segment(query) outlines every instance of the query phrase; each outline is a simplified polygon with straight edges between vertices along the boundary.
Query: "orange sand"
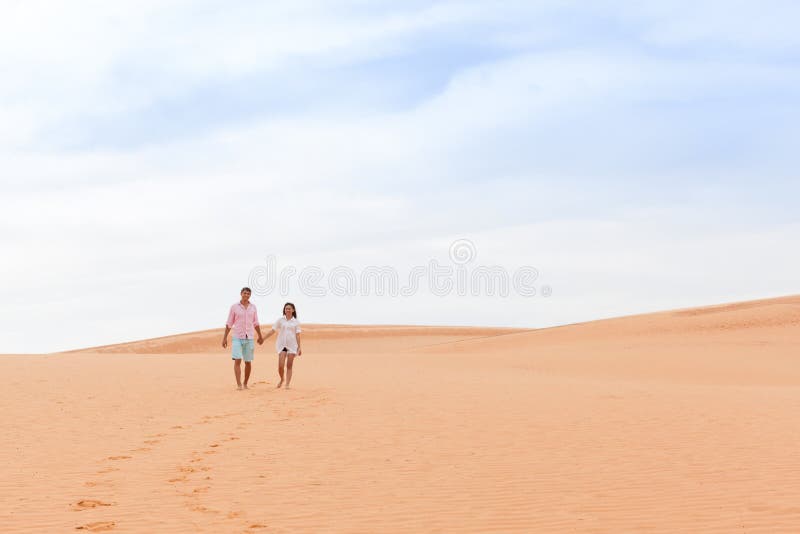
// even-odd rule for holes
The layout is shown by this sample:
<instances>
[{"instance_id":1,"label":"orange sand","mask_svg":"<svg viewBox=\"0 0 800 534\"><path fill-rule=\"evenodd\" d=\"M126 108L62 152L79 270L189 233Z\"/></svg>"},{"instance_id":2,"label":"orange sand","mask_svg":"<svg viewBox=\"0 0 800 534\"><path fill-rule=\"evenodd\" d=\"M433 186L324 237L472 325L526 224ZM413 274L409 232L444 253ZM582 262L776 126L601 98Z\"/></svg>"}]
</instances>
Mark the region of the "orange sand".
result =
<instances>
[{"instance_id":1,"label":"orange sand","mask_svg":"<svg viewBox=\"0 0 800 534\"><path fill-rule=\"evenodd\" d=\"M219 347L222 329L60 354L0 357L3 442L0 453L0 529L4 532L655 532L799 532L800 521L800 296L612 319L543 330L306 325L304 355L295 362L294 390L277 390L271 340L257 348L252 390L236 392L228 352Z\"/></svg>"}]
</instances>

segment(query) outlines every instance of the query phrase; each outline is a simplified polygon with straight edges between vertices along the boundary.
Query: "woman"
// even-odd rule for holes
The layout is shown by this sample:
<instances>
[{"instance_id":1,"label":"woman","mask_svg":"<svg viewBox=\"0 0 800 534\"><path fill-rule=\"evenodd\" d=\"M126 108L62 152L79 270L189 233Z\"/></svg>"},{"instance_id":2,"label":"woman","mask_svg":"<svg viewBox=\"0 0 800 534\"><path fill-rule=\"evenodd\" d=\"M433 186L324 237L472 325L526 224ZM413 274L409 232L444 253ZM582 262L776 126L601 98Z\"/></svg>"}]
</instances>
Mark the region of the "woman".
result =
<instances>
[{"instance_id":1,"label":"woman","mask_svg":"<svg viewBox=\"0 0 800 534\"><path fill-rule=\"evenodd\" d=\"M280 377L280 381L276 387L280 389L283 385L285 375L285 389L289 389L292 376L292 370L294 357L302 355L302 351L300 337L301 330L294 304L288 301L283 308L283 315L273 324L271 332L267 335L265 339L269 338L273 333L277 332L276 347L279 356L278 369Z\"/></svg>"}]
</instances>

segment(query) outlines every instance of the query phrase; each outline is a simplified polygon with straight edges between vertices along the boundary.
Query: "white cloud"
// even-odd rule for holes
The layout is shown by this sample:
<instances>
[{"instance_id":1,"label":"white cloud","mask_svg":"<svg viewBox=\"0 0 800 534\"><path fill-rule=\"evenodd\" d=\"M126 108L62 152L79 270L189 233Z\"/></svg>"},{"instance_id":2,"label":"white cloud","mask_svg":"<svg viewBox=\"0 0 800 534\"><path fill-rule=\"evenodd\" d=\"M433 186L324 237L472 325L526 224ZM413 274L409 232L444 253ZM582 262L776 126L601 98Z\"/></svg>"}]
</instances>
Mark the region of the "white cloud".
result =
<instances>
[{"instance_id":1,"label":"white cloud","mask_svg":"<svg viewBox=\"0 0 800 534\"><path fill-rule=\"evenodd\" d=\"M626 3L616 3L626 7L619 12L623 18L632 18L651 22L643 34L648 41L662 46L707 47L707 53L718 53L725 47L731 47L747 55L791 52L800 44L800 40L794 23L800 15L800 6L795 2L784 0L772 0L756 3L743 0L708 0L701 2L693 2L686 0L674 0L670 2Z\"/></svg>"}]
</instances>

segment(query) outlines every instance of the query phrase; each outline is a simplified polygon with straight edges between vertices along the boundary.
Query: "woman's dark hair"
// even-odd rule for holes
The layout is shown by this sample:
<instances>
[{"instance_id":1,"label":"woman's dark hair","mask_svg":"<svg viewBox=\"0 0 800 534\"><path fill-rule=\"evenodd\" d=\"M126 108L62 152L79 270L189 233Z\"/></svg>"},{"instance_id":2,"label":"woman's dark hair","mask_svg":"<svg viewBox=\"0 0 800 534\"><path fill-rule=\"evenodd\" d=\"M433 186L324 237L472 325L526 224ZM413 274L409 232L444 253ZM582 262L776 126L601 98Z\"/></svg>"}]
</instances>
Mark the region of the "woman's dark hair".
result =
<instances>
[{"instance_id":1,"label":"woman's dark hair","mask_svg":"<svg viewBox=\"0 0 800 534\"><path fill-rule=\"evenodd\" d=\"M296 308L294 304L290 302L286 302L283 307L282 312L283 315L285 315L285 307L287 306L291 306L292 308L292 314L293 318L297 318L296 309Z\"/></svg>"}]
</instances>

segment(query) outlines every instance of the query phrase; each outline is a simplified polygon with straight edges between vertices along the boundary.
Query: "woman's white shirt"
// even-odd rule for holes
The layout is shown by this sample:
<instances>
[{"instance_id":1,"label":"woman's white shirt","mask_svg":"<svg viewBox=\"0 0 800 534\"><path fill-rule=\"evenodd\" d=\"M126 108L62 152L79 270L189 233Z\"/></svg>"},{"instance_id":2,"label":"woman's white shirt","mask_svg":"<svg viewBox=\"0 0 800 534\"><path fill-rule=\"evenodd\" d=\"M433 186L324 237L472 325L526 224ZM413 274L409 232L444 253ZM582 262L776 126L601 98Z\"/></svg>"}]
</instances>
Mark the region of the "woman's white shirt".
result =
<instances>
[{"instance_id":1,"label":"woman's white shirt","mask_svg":"<svg viewBox=\"0 0 800 534\"><path fill-rule=\"evenodd\" d=\"M276 347L276 351L281 352L285 346L289 353L297 354L298 348L296 334L301 332L300 323L295 317L287 321L285 317L281 317L273 324L272 329L277 332Z\"/></svg>"}]
</instances>

